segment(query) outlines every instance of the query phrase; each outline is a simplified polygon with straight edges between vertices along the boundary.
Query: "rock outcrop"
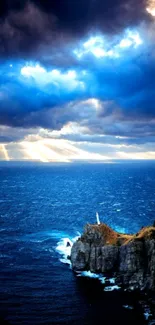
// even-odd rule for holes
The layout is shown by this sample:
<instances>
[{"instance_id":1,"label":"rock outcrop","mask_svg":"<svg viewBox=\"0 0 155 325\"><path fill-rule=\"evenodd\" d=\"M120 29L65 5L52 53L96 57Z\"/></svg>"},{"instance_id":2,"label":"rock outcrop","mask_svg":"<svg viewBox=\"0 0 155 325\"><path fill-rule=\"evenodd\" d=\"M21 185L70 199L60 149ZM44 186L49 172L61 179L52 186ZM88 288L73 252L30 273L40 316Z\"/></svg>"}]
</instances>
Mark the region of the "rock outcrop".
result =
<instances>
[{"instance_id":1,"label":"rock outcrop","mask_svg":"<svg viewBox=\"0 0 155 325\"><path fill-rule=\"evenodd\" d=\"M87 225L85 228L84 234L74 243L71 252L71 260L73 271L80 271L89 270L96 273L103 273L110 276L115 276L116 280L116 283L121 284L124 288L129 289L149 290L154 291L155 289L155 227L148 227L142 228L136 235L127 235L118 233L112 230L111 228L104 224L98 225Z\"/></svg>"}]
</instances>

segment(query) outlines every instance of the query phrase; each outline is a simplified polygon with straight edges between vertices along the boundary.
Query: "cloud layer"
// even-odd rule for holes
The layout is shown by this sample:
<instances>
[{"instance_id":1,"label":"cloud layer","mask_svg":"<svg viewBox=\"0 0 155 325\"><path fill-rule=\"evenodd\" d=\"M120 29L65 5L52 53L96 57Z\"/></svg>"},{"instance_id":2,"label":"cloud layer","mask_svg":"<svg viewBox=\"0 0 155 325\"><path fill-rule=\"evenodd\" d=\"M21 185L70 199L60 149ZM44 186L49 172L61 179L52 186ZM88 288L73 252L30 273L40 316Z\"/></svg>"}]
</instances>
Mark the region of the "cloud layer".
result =
<instances>
[{"instance_id":1,"label":"cloud layer","mask_svg":"<svg viewBox=\"0 0 155 325\"><path fill-rule=\"evenodd\" d=\"M105 155L102 144L110 147L110 151L113 146L136 146L137 151L152 152L155 138L155 65L154 12L155 4L151 1L127 0L109 1L107 5L102 0L73 1L69 0L48 2L42 1L28 1L7 1L1 9L0 32L0 51L1 55L0 68L0 141L3 146L9 143L25 141L27 137L39 135L39 139L52 138L72 142L82 150L86 144L92 144L92 149L86 147L88 151L94 150L99 155L101 151ZM98 144L95 150L94 144Z\"/></svg>"}]
</instances>

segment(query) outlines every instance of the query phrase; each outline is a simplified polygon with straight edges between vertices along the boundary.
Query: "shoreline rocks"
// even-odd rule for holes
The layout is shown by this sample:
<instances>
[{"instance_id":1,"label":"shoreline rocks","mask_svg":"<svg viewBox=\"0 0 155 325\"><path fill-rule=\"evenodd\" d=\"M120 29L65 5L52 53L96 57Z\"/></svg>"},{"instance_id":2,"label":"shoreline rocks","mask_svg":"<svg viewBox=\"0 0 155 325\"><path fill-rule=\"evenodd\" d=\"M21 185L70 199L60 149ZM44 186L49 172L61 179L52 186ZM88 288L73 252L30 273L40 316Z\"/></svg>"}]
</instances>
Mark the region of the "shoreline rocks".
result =
<instances>
[{"instance_id":1,"label":"shoreline rocks","mask_svg":"<svg viewBox=\"0 0 155 325\"><path fill-rule=\"evenodd\" d=\"M120 284L127 289L136 290L134 289L143 290L148 290L155 291L155 227L146 227L141 229L137 234L131 235L121 234L116 232L106 225L105 224L93 225L88 224L85 228L83 235L74 243L71 252L71 260L73 271L90 271L96 273L101 273L116 277L116 283Z\"/></svg>"}]
</instances>

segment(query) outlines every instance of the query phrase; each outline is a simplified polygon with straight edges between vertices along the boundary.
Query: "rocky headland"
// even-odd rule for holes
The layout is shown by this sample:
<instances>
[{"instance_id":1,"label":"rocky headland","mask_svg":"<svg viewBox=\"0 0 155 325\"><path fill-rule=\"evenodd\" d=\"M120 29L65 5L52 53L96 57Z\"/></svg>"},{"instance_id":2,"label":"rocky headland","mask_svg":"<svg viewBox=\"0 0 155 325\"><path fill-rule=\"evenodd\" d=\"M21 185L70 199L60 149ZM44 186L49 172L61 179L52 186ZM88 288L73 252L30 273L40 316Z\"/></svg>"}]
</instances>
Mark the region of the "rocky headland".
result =
<instances>
[{"instance_id":1,"label":"rocky headland","mask_svg":"<svg viewBox=\"0 0 155 325\"><path fill-rule=\"evenodd\" d=\"M73 271L90 271L96 273L101 273L107 276L111 277L111 276L115 277L116 284L120 285L124 288L133 290L138 289L138 290L155 291L155 226L141 228L138 233L131 235L118 233L105 224L95 225L87 224L83 234L73 245L71 251L71 260Z\"/></svg>"}]
</instances>

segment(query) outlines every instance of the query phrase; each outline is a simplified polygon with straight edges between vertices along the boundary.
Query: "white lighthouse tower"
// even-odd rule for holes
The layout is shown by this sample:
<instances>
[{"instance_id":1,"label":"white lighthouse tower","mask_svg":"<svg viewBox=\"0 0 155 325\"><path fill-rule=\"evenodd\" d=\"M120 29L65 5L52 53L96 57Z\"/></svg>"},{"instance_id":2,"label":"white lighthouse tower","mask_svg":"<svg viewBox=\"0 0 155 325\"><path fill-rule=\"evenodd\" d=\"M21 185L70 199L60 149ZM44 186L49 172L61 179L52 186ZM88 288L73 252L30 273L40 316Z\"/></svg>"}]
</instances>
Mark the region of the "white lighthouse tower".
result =
<instances>
[{"instance_id":1,"label":"white lighthouse tower","mask_svg":"<svg viewBox=\"0 0 155 325\"><path fill-rule=\"evenodd\" d=\"M96 216L97 224L100 225L100 221L98 212L96 212Z\"/></svg>"}]
</instances>

